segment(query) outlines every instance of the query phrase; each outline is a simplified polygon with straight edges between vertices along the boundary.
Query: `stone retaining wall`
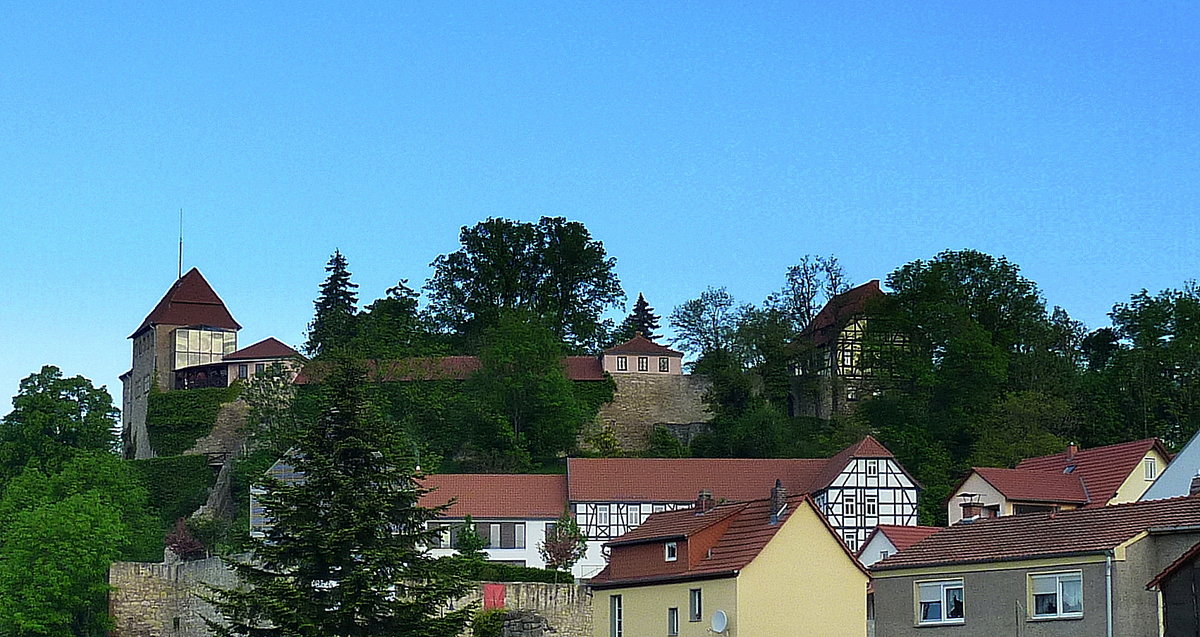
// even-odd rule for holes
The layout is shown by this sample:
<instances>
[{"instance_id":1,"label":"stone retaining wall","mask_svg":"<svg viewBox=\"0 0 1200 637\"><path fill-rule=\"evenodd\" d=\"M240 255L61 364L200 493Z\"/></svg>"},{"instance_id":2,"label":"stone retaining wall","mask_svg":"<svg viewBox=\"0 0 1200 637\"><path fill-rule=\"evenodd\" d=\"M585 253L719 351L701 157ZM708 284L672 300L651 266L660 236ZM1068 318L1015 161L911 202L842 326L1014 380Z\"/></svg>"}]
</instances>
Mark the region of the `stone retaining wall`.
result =
<instances>
[{"instance_id":1,"label":"stone retaining wall","mask_svg":"<svg viewBox=\"0 0 1200 637\"><path fill-rule=\"evenodd\" d=\"M711 384L707 379L692 375L663 375L632 373L615 373L611 374L616 384L613 401L601 406L597 419L600 425L611 428L625 451L640 451L647 447L649 435L655 426L681 426L708 422L712 416L703 400Z\"/></svg>"},{"instance_id":2,"label":"stone retaining wall","mask_svg":"<svg viewBox=\"0 0 1200 637\"><path fill-rule=\"evenodd\" d=\"M114 637L205 637L210 635L203 617L214 617L211 606L197 595L206 591L205 585L232 587L235 583L235 575L225 567L218 557L189 562L161 563L116 562L109 569L110 594L109 607L114 624L110 634Z\"/></svg>"}]
</instances>

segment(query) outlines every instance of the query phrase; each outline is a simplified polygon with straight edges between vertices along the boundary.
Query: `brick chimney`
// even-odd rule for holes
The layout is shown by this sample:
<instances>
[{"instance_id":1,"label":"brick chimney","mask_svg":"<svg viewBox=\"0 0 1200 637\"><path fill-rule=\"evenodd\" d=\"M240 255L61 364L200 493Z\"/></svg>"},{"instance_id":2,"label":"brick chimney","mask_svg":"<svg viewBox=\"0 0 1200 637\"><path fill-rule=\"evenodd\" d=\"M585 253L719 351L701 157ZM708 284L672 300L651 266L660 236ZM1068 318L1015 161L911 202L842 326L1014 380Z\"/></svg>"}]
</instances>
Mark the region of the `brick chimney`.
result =
<instances>
[{"instance_id":1,"label":"brick chimney","mask_svg":"<svg viewBox=\"0 0 1200 637\"><path fill-rule=\"evenodd\" d=\"M712 493L706 490L701 490L699 493L695 502L695 510L697 515L703 514L710 510L715 506L715 502Z\"/></svg>"},{"instance_id":2,"label":"brick chimney","mask_svg":"<svg viewBox=\"0 0 1200 637\"><path fill-rule=\"evenodd\" d=\"M1069 461L1073 460L1078 450L1077 444L1074 442L1070 442L1067 447L1066 452L1066 459Z\"/></svg>"},{"instance_id":3,"label":"brick chimney","mask_svg":"<svg viewBox=\"0 0 1200 637\"><path fill-rule=\"evenodd\" d=\"M770 492L770 508L771 506L770 521L771 524L777 524L779 520L779 516L783 511L787 502L787 490L782 484L780 479L777 479L774 486Z\"/></svg>"},{"instance_id":4,"label":"brick chimney","mask_svg":"<svg viewBox=\"0 0 1200 637\"><path fill-rule=\"evenodd\" d=\"M1198 471L1196 475L1191 479L1189 490L1189 496L1195 496L1200 493L1200 471Z\"/></svg>"}]
</instances>

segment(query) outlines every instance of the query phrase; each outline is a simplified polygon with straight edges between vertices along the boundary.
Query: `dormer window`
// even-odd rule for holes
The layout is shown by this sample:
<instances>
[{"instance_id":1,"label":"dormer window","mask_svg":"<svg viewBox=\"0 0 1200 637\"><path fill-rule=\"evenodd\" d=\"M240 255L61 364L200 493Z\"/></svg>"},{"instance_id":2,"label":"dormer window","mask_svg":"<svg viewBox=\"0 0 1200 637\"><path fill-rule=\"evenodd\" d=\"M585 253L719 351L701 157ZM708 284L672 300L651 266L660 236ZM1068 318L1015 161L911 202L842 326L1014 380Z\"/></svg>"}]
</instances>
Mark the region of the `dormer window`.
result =
<instances>
[{"instance_id":1,"label":"dormer window","mask_svg":"<svg viewBox=\"0 0 1200 637\"><path fill-rule=\"evenodd\" d=\"M671 541L673 542L666 542L664 546L664 559L668 562L673 562L677 560L678 554L677 542Z\"/></svg>"}]
</instances>

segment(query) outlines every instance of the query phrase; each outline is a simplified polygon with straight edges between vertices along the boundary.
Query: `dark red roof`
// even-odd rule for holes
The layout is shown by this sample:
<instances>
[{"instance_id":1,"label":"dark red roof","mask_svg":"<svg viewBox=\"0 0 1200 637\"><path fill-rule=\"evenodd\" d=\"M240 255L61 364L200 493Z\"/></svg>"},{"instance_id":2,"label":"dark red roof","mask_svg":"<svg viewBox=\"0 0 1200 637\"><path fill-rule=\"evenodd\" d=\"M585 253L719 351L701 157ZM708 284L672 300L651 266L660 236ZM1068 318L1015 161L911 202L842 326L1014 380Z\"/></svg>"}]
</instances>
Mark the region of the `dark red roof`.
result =
<instances>
[{"instance_id":1,"label":"dark red roof","mask_svg":"<svg viewBox=\"0 0 1200 637\"><path fill-rule=\"evenodd\" d=\"M767 499L719 506L698 517L693 510L653 514L638 528L610 543L612 549L610 564L588 583L593 586L608 587L665 580L733 576L753 561L799 507L809 507L830 533L835 534L810 498L806 495L788 497L788 505L777 523L771 523L771 501ZM688 537L689 560L684 570L664 574L653 568L642 568L635 564L633 569L620 569L633 574L614 578L612 563L624 558L621 547L679 536ZM858 562L839 539L838 544L849 559L862 571ZM705 533L711 527L715 532Z\"/></svg>"},{"instance_id":2,"label":"dark red roof","mask_svg":"<svg viewBox=\"0 0 1200 637\"><path fill-rule=\"evenodd\" d=\"M422 380L465 380L482 367L478 356L447 356L388 360L370 360L366 362L369 377L379 382L398 382ZM605 378L603 368L598 358L589 356L565 356L563 361L568 379L578 381L599 381ZM297 377L296 383L303 384L314 382L323 376L324 364L318 362L307 365Z\"/></svg>"},{"instance_id":3,"label":"dark red roof","mask_svg":"<svg viewBox=\"0 0 1200 637\"><path fill-rule=\"evenodd\" d=\"M683 357L683 353L670 348L650 340L646 338L639 332L630 340L612 347L604 351L605 354L641 354L666 356Z\"/></svg>"},{"instance_id":4,"label":"dark red roof","mask_svg":"<svg viewBox=\"0 0 1200 637\"><path fill-rule=\"evenodd\" d=\"M150 326L160 324L190 326L201 326L237 330L242 328L233 318L222 301L197 268L192 268L176 281L146 318L130 337L134 337Z\"/></svg>"},{"instance_id":5,"label":"dark red roof","mask_svg":"<svg viewBox=\"0 0 1200 637\"><path fill-rule=\"evenodd\" d=\"M1075 504L1082 505L1089 502L1089 497L1081 476L1076 473L1067 474L1036 470L977 467L972 470L994 487L1008 500Z\"/></svg>"},{"instance_id":6,"label":"dark red roof","mask_svg":"<svg viewBox=\"0 0 1200 637\"><path fill-rule=\"evenodd\" d=\"M863 544L863 550L878 533L884 535L898 551L905 550L918 542L943 529L945 527L888 525L878 525Z\"/></svg>"},{"instance_id":7,"label":"dark red roof","mask_svg":"<svg viewBox=\"0 0 1200 637\"><path fill-rule=\"evenodd\" d=\"M467 515L477 518L538 519L556 519L567 509L566 475L522 474L434 474L426 476L422 485L436 490L423 496L420 502L423 507L440 506L452 499L456 500L444 517L461 518Z\"/></svg>"},{"instance_id":8,"label":"dark red roof","mask_svg":"<svg viewBox=\"0 0 1200 637\"><path fill-rule=\"evenodd\" d=\"M872 570L881 570L960 563L1027 560L1040 557L1108 551L1148 529L1200 525L1200 497L1182 497L1171 499L1137 502L1059 512L983 518L970 523L953 525L872 566Z\"/></svg>"},{"instance_id":9,"label":"dark red roof","mask_svg":"<svg viewBox=\"0 0 1200 637\"><path fill-rule=\"evenodd\" d=\"M717 500L746 501L763 497L778 478L792 495L814 493L829 486L852 458L891 458L892 454L872 437L868 436L829 459L786 459L702 458L669 459L657 458L568 458L569 496L571 501L685 502L694 500L700 490L710 491Z\"/></svg>"},{"instance_id":10,"label":"dark red roof","mask_svg":"<svg viewBox=\"0 0 1200 637\"><path fill-rule=\"evenodd\" d=\"M1069 475L1075 475L1081 478L1090 498L1088 506L1104 506L1115 496L1118 489L1131 474L1138 469L1142 459L1149 450L1155 449L1166 458L1168 451L1157 438L1150 438L1141 440L1076 451L1070 459L1067 452L1023 460L1017 465L1016 469L1063 474L1068 465L1076 467Z\"/></svg>"},{"instance_id":11,"label":"dark red roof","mask_svg":"<svg viewBox=\"0 0 1200 637\"><path fill-rule=\"evenodd\" d=\"M224 356L223 361L229 361L259 359L289 358L299 356L297 351L273 337L269 337L263 340Z\"/></svg>"},{"instance_id":12,"label":"dark red roof","mask_svg":"<svg viewBox=\"0 0 1200 637\"><path fill-rule=\"evenodd\" d=\"M839 330L855 317L864 314L871 300L884 296L878 280L872 280L859 286L850 289L831 298L812 320L801 335L806 336L816 345L823 345L833 339Z\"/></svg>"}]
</instances>

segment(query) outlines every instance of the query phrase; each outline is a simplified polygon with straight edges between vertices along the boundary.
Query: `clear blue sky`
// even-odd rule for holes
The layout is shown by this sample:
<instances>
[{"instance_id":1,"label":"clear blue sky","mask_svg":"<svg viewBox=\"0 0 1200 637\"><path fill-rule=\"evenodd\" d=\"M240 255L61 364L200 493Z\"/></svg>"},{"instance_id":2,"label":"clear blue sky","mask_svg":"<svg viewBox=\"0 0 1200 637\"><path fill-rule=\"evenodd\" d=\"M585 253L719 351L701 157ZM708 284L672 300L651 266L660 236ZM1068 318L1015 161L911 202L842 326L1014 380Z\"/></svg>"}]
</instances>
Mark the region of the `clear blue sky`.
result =
<instances>
[{"instance_id":1,"label":"clear blue sky","mask_svg":"<svg viewBox=\"0 0 1200 637\"><path fill-rule=\"evenodd\" d=\"M951 247L1007 255L1041 286L1047 299L1096 328L1112 305L1144 287L1155 291L1199 276L1200 184L1200 10L1195 3L797 3L188 3L6 3L0 4L0 228L7 254L0 262L0 414L22 378L47 363L107 385L119 402L119 374L129 367L129 335L175 278L177 210L185 209L186 266L199 266L243 326L242 345L270 335L300 343L327 257L335 247L345 252L366 301L404 277L423 284L433 258L456 248L458 229L492 215L521 219L558 214L582 221L618 260L618 274L631 297L641 291L663 315L708 285L726 286L742 301L757 302L782 283L784 270L804 253L838 254L855 282L884 277L895 267Z\"/></svg>"}]
</instances>

